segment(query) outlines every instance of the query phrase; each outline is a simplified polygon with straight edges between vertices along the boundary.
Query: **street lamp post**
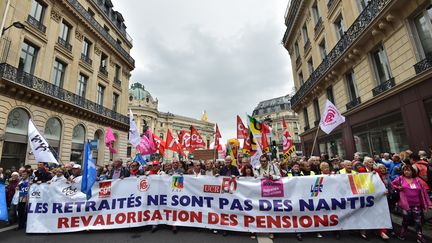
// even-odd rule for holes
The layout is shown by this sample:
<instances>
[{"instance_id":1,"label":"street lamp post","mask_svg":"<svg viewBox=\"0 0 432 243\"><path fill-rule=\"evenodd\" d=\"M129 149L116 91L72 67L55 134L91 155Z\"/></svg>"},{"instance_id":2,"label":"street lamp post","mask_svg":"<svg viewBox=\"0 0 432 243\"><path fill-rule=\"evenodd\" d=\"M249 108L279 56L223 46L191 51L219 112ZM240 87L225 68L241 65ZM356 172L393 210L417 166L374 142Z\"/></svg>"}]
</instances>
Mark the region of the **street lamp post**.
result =
<instances>
[{"instance_id":1,"label":"street lamp post","mask_svg":"<svg viewBox=\"0 0 432 243\"><path fill-rule=\"evenodd\" d=\"M20 29L24 29L25 27L25 25L18 21L17 21L15 22L14 22L10 25L9 26L2 29L1 36L5 33L5 31L12 27L14 27Z\"/></svg>"}]
</instances>

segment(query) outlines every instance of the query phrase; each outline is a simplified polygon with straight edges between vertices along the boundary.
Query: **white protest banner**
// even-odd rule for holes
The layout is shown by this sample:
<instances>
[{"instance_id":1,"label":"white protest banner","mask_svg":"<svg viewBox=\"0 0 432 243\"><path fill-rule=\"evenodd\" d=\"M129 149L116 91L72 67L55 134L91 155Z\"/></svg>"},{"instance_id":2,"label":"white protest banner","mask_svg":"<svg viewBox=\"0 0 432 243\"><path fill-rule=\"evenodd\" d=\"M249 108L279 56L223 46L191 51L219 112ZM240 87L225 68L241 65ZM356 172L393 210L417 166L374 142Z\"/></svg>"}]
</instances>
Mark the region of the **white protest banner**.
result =
<instances>
[{"instance_id":1,"label":"white protest banner","mask_svg":"<svg viewBox=\"0 0 432 243\"><path fill-rule=\"evenodd\" d=\"M155 175L146 177L131 177L120 180L95 182L92 189L92 196L87 202L85 195L72 185L63 182L47 184L34 184L30 187L28 210L27 233L53 233L137 227L147 225L163 224L248 232L303 232L360 229L371 229L392 228L384 185L377 174L366 174L321 176L287 177L277 180L268 180L250 177L233 178L229 177Z\"/></svg>"},{"instance_id":2,"label":"white protest banner","mask_svg":"<svg viewBox=\"0 0 432 243\"><path fill-rule=\"evenodd\" d=\"M327 135L339 125L345 122L345 117L341 115L337 108L335 106L331 101L327 100L325 106L321 120L319 125L322 131L324 131Z\"/></svg>"},{"instance_id":3,"label":"white protest banner","mask_svg":"<svg viewBox=\"0 0 432 243\"><path fill-rule=\"evenodd\" d=\"M56 160L51 151L49 145L42 135L39 132L33 123L31 119L29 120L28 129L28 137L31 148L37 162L48 162L58 164L57 160Z\"/></svg>"}]
</instances>

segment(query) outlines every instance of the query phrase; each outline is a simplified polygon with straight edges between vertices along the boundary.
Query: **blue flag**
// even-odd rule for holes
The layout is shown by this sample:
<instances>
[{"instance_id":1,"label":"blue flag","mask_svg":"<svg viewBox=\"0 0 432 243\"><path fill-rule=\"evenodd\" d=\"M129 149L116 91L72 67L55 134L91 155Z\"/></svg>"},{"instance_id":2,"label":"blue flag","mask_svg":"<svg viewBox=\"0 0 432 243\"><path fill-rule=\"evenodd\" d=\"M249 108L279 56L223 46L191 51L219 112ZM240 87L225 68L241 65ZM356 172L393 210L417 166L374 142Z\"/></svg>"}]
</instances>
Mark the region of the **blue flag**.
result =
<instances>
[{"instance_id":1,"label":"blue flag","mask_svg":"<svg viewBox=\"0 0 432 243\"><path fill-rule=\"evenodd\" d=\"M133 160L133 161L137 161L137 162L141 164L139 165L145 165L147 162L142 156L140 153L137 153L134 159Z\"/></svg>"},{"instance_id":2,"label":"blue flag","mask_svg":"<svg viewBox=\"0 0 432 243\"><path fill-rule=\"evenodd\" d=\"M5 185L2 183L0 183L0 221L8 221L8 212L7 208L6 199Z\"/></svg>"},{"instance_id":3,"label":"blue flag","mask_svg":"<svg viewBox=\"0 0 432 243\"><path fill-rule=\"evenodd\" d=\"M97 174L96 171L96 166L93 159L92 154L92 152L90 148L90 144L88 142L85 144L84 153L84 157L83 166L82 177L81 192L85 193L87 196L87 200L91 198L92 194L91 188L96 181Z\"/></svg>"}]
</instances>

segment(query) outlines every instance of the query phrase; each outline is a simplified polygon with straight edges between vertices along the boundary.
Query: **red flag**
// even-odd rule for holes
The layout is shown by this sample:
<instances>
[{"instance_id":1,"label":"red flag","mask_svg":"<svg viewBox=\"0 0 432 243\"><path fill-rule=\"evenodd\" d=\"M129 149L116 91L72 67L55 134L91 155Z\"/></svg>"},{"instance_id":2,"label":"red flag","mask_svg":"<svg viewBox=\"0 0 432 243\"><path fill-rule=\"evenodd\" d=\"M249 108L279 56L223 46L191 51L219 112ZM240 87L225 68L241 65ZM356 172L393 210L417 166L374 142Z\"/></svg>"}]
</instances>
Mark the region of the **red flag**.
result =
<instances>
[{"instance_id":1,"label":"red flag","mask_svg":"<svg viewBox=\"0 0 432 243\"><path fill-rule=\"evenodd\" d=\"M288 152L288 151L293 145L293 143L290 135L288 131L286 123L284 117L282 122L283 126L283 152L284 154Z\"/></svg>"},{"instance_id":2,"label":"red flag","mask_svg":"<svg viewBox=\"0 0 432 243\"><path fill-rule=\"evenodd\" d=\"M246 154L250 156L252 148L251 140L251 136L250 135L252 134L247 134L249 135L245 138L242 151L244 155L245 154Z\"/></svg>"},{"instance_id":3,"label":"red flag","mask_svg":"<svg viewBox=\"0 0 432 243\"><path fill-rule=\"evenodd\" d=\"M244 125L240 117L237 114L237 139L246 139L248 136L248 130Z\"/></svg>"},{"instance_id":4,"label":"red flag","mask_svg":"<svg viewBox=\"0 0 432 243\"><path fill-rule=\"evenodd\" d=\"M216 126L215 139L214 148L218 149L220 144L219 143L219 138L221 138L221 136L217 123Z\"/></svg>"},{"instance_id":5,"label":"red flag","mask_svg":"<svg viewBox=\"0 0 432 243\"><path fill-rule=\"evenodd\" d=\"M293 142L291 137L288 131L284 117L282 122L283 126L283 154L284 160L288 160L291 155L295 152L295 147L293 146Z\"/></svg>"},{"instance_id":6,"label":"red flag","mask_svg":"<svg viewBox=\"0 0 432 243\"><path fill-rule=\"evenodd\" d=\"M170 129L168 129L166 143L166 149L182 154L184 156L186 156L183 151L183 149L181 145L178 141L178 140L173 137L171 132Z\"/></svg>"},{"instance_id":7,"label":"red flag","mask_svg":"<svg viewBox=\"0 0 432 243\"><path fill-rule=\"evenodd\" d=\"M266 154L270 152L270 148L268 143L266 134L264 129L261 130L262 140L262 148L263 154Z\"/></svg>"},{"instance_id":8,"label":"red flag","mask_svg":"<svg viewBox=\"0 0 432 243\"><path fill-rule=\"evenodd\" d=\"M153 133L153 138L155 146L155 149L158 150L161 155L164 156L165 149L166 143L165 145L165 141L164 141L159 137L154 134Z\"/></svg>"},{"instance_id":9,"label":"red flag","mask_svg":"<svg viewBox=\"0 0 432 243\"><path fill-rule=\"evenodd\" d=\"M191 126L191 142L190 144L193 149L198 148L205 148L206 145L201 136L194 126L192 124Z\"/></svg>"},{"instance_id":10,"label":"red flag","mask_svg":"<svg viewBox=\"0 0 432 243\"><path fill-rule=\"evenodd\" d=\"M179 140L179 142L183 148L184 148L190 152L193 152L194 150L195 149L191 147L191 135L190 131L184 130L183 130L178 134Z\"/></svg>"}]
</instances>

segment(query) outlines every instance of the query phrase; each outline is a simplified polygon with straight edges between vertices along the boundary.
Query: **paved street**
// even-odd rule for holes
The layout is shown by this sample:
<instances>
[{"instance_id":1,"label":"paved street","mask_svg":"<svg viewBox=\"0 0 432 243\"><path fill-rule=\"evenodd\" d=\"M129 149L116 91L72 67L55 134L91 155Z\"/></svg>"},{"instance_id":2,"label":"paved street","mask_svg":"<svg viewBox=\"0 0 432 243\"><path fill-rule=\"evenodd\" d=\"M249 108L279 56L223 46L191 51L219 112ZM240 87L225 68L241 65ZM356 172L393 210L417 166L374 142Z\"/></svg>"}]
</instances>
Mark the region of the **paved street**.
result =
<instances>
[{"instance_id":1,"label":"paved street","mask_svg":"<svg viewBox=\"0 0 432 243\"><path fill-rule=\"evenodd\" d=\"M247 233L230 233L225 237L220 234L212 234L208 229L185 228L181 228L177 234L173 234L169 229L161 228L156 233L151 233L150 227L143 227L141 228L125 229L105 231L82 232L63 234L26 234L22 231L11 230L0 233L1 237L0 242L16 243L27 242L25 243L42 242L46 243L55 242L67 243L70 242L76 243L95 242L107 243L112 242L161 242L165 243L174 242L179 243L183 242L188 243L192 242L209 243L214 242L233 243L253 242L268 243L273 242L265 235L259 236L257 240L252 240ZM369 240L367 241L361 239L358 234L344 232L339 241L334 238L332 233L324 233L324 238L318 240L313 233L304 235L303 242L347 242L353 243L370 242L383 242L373 232L369 232ZM276 243L289 242L298 242L293 234L276 234L276 238L272 241ZM415 242L412 233L405 242ZM390 242L403 242L394 237Z\"/></svg>"}]
</instances>

